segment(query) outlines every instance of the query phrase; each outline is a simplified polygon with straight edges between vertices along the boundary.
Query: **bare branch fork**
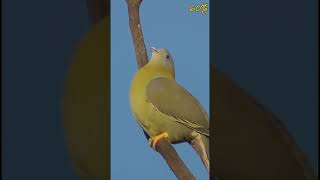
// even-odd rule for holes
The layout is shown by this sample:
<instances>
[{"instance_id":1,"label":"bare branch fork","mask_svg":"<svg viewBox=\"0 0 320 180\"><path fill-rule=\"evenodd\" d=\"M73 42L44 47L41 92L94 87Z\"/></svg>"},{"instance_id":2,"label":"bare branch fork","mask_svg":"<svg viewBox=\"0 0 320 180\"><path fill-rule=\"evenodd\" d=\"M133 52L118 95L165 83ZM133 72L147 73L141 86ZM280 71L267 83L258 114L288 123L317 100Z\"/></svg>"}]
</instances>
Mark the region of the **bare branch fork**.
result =
<instances>
[{"instance_id":1,"label":"bare branch fork","mask_svg":"<svg viewBox=\"0 0 320 180\"><path fill-rule=\"evenodd\" d=\"M142 27L140 22L139 9L142 0L125 0L127 1L129 17L129 22L135 50L137 63L139 68L143 67L148 62L146 50L142 31ZM168 165L178 179L189 180L194 180L196 179L185 165L171 144L165 139L160 139L156 145L155 149L166 161Z\"/></svg>"}]
</instances>

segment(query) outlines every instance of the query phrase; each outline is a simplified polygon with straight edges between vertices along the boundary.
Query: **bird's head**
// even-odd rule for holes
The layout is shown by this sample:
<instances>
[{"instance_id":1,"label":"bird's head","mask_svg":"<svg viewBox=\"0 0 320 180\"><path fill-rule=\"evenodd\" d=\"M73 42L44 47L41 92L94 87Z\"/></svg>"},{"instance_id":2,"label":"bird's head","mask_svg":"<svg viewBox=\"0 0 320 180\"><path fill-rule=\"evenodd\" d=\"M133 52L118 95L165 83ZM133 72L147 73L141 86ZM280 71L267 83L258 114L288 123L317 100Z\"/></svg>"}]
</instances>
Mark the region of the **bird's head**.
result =
<instances>
[{"instance_id":1,"label":"bird's head","mask_svg":"<svg viewBox=\"0 0 320 180\"><path fill-rule=\"evenodd\" d=\"M152 51L152 55L150 61L151 64L157 66L161 68L163 68L167 71L171 73L174 78L175 74L174 63L172 57L168 51L168 50L160 48L159 49L157 48L152 47L151 49Z\"/></svg>"}]
</instances>

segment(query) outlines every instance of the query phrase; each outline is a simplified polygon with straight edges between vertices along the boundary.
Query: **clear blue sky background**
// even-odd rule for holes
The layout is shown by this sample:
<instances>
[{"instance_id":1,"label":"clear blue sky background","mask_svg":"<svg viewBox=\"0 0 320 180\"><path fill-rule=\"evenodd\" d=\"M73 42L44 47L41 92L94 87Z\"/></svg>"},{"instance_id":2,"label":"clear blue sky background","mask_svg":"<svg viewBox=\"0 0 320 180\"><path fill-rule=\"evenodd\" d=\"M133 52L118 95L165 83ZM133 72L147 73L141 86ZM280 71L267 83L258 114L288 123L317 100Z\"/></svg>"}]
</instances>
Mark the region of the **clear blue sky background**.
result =
<instances>
[{"instance_id":1,"label":"clear blue sky background","mask_svg":"<svg viewBox=\"0 0 320 180\"><path fill-rule=\"evenodd\" d=\"M137 68L133 44L129 27L127 5L125 1L113 0L111 4L111 119L111 179L150 179L155 180L172 179L176 179L174 175L160 155L150 148L141 128L137 124L131 113L129 103L129 90L131 80ZM162 1L143 1L140 11L142 25L147 51L150 56L150 46L165 48L169 50L173 57L176 69L176 78L178 82L196 96L208 112L209 108L209 15L203 15L199 13L188 13L189 7L192 3L207 2L205 1L180 1L164 0ZM188 144L185 143L180 145L175 145L178 152L186 164L198 179L208 179L207 173L201 162Z\"/></svg>"}]
</instances>

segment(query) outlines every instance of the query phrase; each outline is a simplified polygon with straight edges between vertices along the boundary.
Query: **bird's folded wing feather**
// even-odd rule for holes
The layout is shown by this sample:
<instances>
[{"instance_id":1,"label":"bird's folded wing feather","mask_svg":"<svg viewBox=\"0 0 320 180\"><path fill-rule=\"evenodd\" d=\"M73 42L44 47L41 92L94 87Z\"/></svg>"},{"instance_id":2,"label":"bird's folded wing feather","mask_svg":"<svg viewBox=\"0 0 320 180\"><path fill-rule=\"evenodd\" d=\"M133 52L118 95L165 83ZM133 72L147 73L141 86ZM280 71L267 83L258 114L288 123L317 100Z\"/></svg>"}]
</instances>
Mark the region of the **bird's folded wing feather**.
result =
<instances>
[{"instance_id":1,"label":"bird's folded wing feather","mask_svg":"<svg viewBox=\"0 0 320 180\"><path fill-rule=\"evenodd\" d=\"M150 81L146 88L146 93L148 102L150 102L157 111L159 111L165 115L174 118L168 118L174 120L199 133L204 135L209 136L209 126L208 115L196 98L192 96L189 92L178 84L173 80L165 78L160 77L154 79Z\"/></svg>"}]
</instances>

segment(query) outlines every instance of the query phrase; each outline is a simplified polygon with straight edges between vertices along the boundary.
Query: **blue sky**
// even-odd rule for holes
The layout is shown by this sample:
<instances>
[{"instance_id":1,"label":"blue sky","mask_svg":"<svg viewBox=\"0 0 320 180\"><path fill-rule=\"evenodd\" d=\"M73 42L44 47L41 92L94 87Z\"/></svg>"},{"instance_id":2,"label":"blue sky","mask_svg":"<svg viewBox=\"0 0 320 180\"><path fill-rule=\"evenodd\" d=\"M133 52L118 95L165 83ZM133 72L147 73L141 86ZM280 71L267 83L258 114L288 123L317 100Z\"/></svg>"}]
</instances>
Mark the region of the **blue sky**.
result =
<instances>
[{"instance_id":1,"label":"blue sky","mask_svg":"<svg viewBox=\"0 0 320 180\"><path fill-rule=\"evenodd\" d=\"M160 155L151 149L148 145L142 130L135 121L131 113L129 103L129 91L131 79L137 70L137 66L134 51L128 20L127 5L125 1L112 0L111 5L111 145L111 179L151 179L155 180L160 179L176 179L174 175ZM141 21L148 55L150 55L150 46L168 49L172 55L174 60L176 71L176 80L198 98L207 111L209 110L209 14L203 15L200 13L189 13L189 6L195 3L206 3L206 1L178 1L165 0L161 1L143 1L140 10ZM179 154L195 176L199 179L208 179L207 172L193 150L187 143L176 145L175 146Z\"/></svg>"}]
</instances>

